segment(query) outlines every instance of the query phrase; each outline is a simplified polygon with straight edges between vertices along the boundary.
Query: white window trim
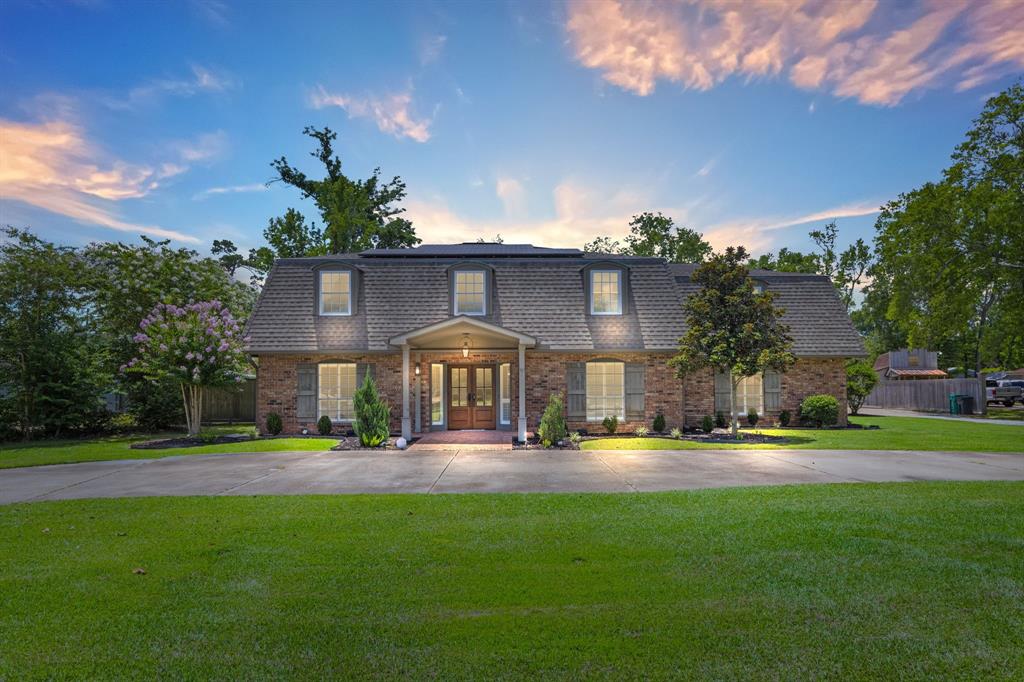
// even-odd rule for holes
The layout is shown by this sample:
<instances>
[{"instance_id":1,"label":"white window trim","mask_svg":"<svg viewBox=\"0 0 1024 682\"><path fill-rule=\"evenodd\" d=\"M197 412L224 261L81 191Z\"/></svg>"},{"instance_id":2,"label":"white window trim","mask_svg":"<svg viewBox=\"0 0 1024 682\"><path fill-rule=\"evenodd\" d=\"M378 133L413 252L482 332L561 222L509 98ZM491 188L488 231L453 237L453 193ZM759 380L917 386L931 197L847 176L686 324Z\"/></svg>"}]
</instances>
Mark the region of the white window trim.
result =
<instances>
[{"instance_id":1,"label":"white window trim","mask_svg":"<svg viewBox=\"0 0 1024 682\"><path fill-rule=\"evenodd\" d=\"M321 392L321 386L322 384L320 376L323 367L342 365L353 366L355 373L355 383L353 393L359 388L358 364L345 362L322 362L317 365L317 383L316 406L318 415L324 416L320 406L322 400L332 400L332 398L323 398ZM325 415L329 416L333 424L349 424L354 423L354 414L352 419L337 419L331 415Z\"/></svg>"},{"instance_id":2,"label":"white window trim","mask_svg":"<svg viewBox=\"0 0 1024 682\"><path fill-rule=\"evenodd\" d=\"M431 375L431 388L430 399L431 421L431 426L440 426L445 424L445 394L446 396L445 385L446 377L447 373L446 368L447 366L441 363L431 363L430 367ZM440 417L436 422L433 418L433 402L435 386L434 383L434 367L440 368L440 380L439 384L440 392L440 409L439 411Z\"/></svg>"},{"instance_id":3,"label":"white window trim","mask_svg":"<svg viewBox=\"0 0 1024 682\"><path fill-rule=\"evenodd\" d=\"M613 269L592 269L589 275L589 306L590 314L596 316L609 316L622 315L623 303L623 279L621 270ZM608 273L615 274L618 280L618 307L617 311L611 312L596 312L594 309L594 275L598 273Z\"/></svg>"},{"instance_id":4,"label":"white window trim","mask_svg":"<svg viewBox=\"0 0 1024 682\"><path fill-rule=\"evenodd\" d=\"M454 271L452 278L452 295L454 315L479 316L486 316L488 312L489 290L488 274L486 270L480 269L463 269ZM482 275L483 289L482 311L460 311L459 306L457 283L459 274L466 274L469 273L479 273Z\"/></svg>"},{"instance_id":5,"label":"white window trim","mask_svg":"<svg viewBox=\"0 0 1024 682\"><path fill-rule=\"evenodd\" d=\"M602 423L604 419L611 416L615 416L620 422L624 422L626 418L625 414L626 410L626 392L625 363L615 360L607 360L603 361L590 361L584 366L585 379L587 367L593 363L600 364L619 364L622 368L622 386L621 401L622 409L620 413L615 415L606 415L602 417L590 418L589 413L590 411L587 402L589 399L589 380L585 380L584 405L585 411L587 416L585 420L589 423Z\"/></svg>"},{"instance_id":6,"label":"white window trim","mask_svg":"<svg viewBox=\"0 0 1024 682\"><path fill-rule=\"evenodd\" d=\"M498 398L498 407L499 423L503 425L510 425L511 421L511 363L500 363L498 367L498 379L499 383ZM502 419L503 410L503 406L508 403L508 419ZM503 376L503 368L509 367L509 375L507 379ZM507 398L503 397L503 393L507 390L508 394Z\"/></svg>"},{"instance_id":7,"label":"white window trim","mask_svg":"<svg viewBox=\"0 0 1024 682\"><path fill-rule=\"evenodd\" d=\"M352 316L353 305L352 304L353 282L353 277L351 272L347 270L321 270L319 274L318 299L319 297L319 315L324 316ZM324 307L323 276L328 273L333 274L339 273L346 274L349 282L348 299L348 308L347 312L325 312Z\"/></svg>"}]
</instances>

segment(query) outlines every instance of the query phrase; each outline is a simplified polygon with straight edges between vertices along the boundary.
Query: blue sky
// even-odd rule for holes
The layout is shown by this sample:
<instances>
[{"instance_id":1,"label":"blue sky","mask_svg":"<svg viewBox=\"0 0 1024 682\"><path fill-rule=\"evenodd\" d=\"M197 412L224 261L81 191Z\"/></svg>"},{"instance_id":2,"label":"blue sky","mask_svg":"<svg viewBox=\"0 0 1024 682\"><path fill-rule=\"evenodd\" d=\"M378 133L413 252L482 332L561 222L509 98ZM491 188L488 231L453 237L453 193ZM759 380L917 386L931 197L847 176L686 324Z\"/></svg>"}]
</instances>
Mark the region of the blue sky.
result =
<instances>
[{"instance_id":1,"label":"blue sky","mask_svg":"<svg viewBox=\"0 0 1024 682\"><path fill-rule=\"evenodd\" d=\"M985 100L1024 73L1024 2L931 3L830 2L625 4L614 0L562 3L235 3L207 0L180 3L8 2L0 9L0 222L29 227L56 241L135 240L142 231L205 251L214 238L230 238L243 248L259 245L266 221L293 206L315 219L315 210L292 189L272 184L269 162L282 155L312 173L317 170L303 126L331 126L347 173L363 178L377 166L408 183L408 213L424 242L461 241L502 234L506 241L577 247L599 235L623 236L632 213L659 209L718 245L742 243L753 251L808 247L807 231L837 217L843 242L870 236L878 205L938 175Z\"/></svg>"}]
</instances>

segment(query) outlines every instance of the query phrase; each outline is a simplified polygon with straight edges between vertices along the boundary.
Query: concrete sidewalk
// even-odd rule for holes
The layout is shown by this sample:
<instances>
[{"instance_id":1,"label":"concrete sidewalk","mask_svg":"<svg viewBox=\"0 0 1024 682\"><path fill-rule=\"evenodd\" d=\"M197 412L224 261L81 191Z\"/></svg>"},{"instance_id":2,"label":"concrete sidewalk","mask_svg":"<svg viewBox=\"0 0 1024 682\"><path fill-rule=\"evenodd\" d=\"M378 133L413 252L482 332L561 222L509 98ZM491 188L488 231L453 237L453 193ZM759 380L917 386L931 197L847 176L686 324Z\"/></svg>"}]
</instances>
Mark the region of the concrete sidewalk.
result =
<instances>
[{"instance_id":1,"label":"concrete sidewalk","mask_svg":"<svg viewBox=\"0 0 1024 682\"><path fill-rule=\"evenodd\" d=\"M966 480L1024 480L1024 453L969 453L902 451L737 450L646 451L554 451L466 450L393 453L357 452L288 452L178 456L151 460L126 460L44 466L0 470L0 503L77 498L179 495L522 492L631 492L734 486L877 481Z\"/></svg>"},{"instance_id":2,"label":"concrete sidewalk","mask_svg":"<svg viewBox=\"0 0 1024 682\"><path fill-rule=\"evenodd\" d=\"M921 412L909 410L895 409L872 408L862 407L859 411L859 416L906 417L946 420L982 424L998 424L1024 427L1024 420L1014 420L1004 419L961 416Z\"/></svg>"}]
</instances>

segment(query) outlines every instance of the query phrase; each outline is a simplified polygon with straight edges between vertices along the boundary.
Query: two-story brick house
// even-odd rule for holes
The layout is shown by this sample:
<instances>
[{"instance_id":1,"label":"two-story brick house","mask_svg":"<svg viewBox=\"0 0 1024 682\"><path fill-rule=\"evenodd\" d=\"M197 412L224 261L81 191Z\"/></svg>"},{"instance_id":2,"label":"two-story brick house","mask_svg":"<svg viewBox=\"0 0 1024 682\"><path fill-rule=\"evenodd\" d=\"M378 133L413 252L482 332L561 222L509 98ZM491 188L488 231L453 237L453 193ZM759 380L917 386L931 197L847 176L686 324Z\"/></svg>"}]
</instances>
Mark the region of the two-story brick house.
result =
<instances>
[{"instance_id":1,"label":"two-story brick house","mask_svg":"<svg viewBox=\"0 0 1024 682\"><path fill-rule=\"evenodd\" d=\"M697 288L690 279L695 265L668 264L657 258L613 256L512 244L460 244L377 250L323 257L279 259L272 270L247 327L247 348L258 364L257 422L262 427L269 412L281 414L286 433L315 428L316 419L325 414L341 426L352 421L352 393L368 371L392 406L393 429L407 437L416 432L458 429L501 429L517 432L520 438L536 427L552 392L564 395L570 427L595 430L606 416L615 415L628 430L664 414L669 427L695 424L705 415L729 411L728 380L710 370L679 379L667 365L687 327L681 304ZM744 380L738 400L742 415L752 408L772 422L783 408L794 412L805 395L829 392L841 402L841 419L845 420L845 359L864 355L863 345L831 283L825 277L754 270L755 283L774 292L794 339L797 364L785 374L769 373Z\"/></svg>"}]
</instances>

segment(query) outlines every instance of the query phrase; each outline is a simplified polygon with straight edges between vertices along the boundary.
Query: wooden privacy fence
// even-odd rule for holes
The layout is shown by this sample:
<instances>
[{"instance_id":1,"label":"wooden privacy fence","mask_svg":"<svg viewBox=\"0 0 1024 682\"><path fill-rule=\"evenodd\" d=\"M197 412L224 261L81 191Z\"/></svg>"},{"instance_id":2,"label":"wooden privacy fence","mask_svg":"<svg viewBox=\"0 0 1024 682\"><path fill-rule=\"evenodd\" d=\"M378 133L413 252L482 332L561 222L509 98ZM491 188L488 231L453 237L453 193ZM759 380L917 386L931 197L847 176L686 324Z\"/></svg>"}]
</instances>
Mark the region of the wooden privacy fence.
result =
<instances>
[{"instance_id":1,"label":"wooden privacy fence","mask_svg":"<svg viewBox=\"0 0 1024 682\"><path fill-rule=\"evenodd\" d=\"M256 379L247 379L240 384L241 390L233 388L220 388L207 390L204 395L202 409L202 423L225 422L254 422L256 407Z\"/></svg>"},{"instance_id":2,"label":"wooden privacy fence","mask_svg":"<svg viewBox=\"0 0 1024 682\"><path fill-rule=\"evenodd\" d=\"M864 402L863 407L949 412L949 394L972 395L975 403L975 412L979 414L983 406L984 395L981 381L973 378L953 379L879 381Z\"/></svg>"}]
</instances>

